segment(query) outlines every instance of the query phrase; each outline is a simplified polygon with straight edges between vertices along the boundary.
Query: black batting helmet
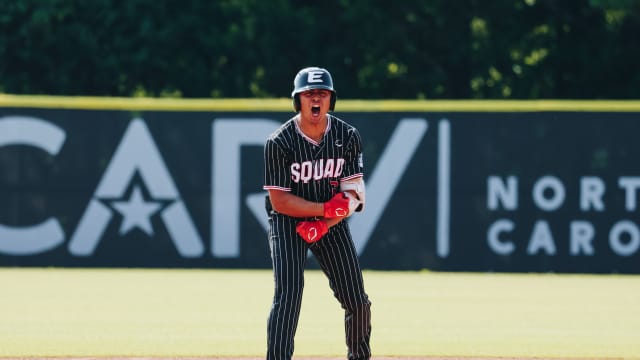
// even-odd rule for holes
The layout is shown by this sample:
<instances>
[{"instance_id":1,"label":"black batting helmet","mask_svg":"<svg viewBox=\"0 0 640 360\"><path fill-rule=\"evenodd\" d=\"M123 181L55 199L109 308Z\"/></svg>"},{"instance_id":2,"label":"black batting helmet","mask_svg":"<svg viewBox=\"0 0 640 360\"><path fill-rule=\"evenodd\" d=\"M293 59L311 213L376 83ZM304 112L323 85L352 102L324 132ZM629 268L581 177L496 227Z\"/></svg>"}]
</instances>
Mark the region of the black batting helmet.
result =
<instances>
[{"instance_id":1,"label":"black batting helmet","mask_svg":"<svg viewBox=\"0 0 640 360\"><path fill-rule=\"evenodd\" d=\"M291 95L293 99L293 104L296 111L300 111L300 106L299 93L313 89L323 89L330 90L331 92L330 110L333 111L335 107L336 97L336 92L333 86L333 81L331 75L326 69L318 67L307 67L298 72L294 80L294 88Z\"/></svg>"}]
</instances>

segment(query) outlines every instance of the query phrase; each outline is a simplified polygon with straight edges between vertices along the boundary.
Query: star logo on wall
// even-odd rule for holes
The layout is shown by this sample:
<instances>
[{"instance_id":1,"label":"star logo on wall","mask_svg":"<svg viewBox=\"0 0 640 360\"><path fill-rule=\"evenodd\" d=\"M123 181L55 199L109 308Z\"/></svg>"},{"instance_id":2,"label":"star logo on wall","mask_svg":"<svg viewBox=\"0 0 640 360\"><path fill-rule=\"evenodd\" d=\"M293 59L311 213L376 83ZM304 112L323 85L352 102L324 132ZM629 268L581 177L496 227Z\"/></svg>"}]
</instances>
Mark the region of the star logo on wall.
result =
<instances>
[{"instance_id":1,"label":"star logo on wall","mask_svg":"<svg viewBox=\"0 0 640 360\"><path fill-rule=\"evenodd\" d=\"M149 236L153 235L153 228L150 220L151 216L155 213L162 207L161 203L152 201L145 201L142 195L140 188L136 186L132 192L130 198L126 201L119 201L113 202L113 206L123 217L122 223L120 229L120 235L124 235L133 229L138 228L143 231Z\"/></svg>"}]
</instances>

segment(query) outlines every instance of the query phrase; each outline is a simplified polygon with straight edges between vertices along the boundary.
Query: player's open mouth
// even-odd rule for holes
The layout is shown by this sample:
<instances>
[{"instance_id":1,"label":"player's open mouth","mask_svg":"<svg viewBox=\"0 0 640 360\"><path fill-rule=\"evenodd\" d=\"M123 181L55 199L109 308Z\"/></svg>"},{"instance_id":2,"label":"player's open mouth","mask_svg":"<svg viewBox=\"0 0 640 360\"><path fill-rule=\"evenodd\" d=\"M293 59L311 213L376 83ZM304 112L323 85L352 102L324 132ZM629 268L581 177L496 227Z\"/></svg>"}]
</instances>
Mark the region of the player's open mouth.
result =
<instances>
[{"instance_id":1,"label":"player's open mouth","mask_svg":"<svg viewBox=\"0 0 640 360\"><path fill-rule=\"evenodd\" d=\"M314 116L315 116L319 115L320 111L320 106L316 105L314 105L313 107L312 105L311 111Z\"/></svg>"}]
</instances>

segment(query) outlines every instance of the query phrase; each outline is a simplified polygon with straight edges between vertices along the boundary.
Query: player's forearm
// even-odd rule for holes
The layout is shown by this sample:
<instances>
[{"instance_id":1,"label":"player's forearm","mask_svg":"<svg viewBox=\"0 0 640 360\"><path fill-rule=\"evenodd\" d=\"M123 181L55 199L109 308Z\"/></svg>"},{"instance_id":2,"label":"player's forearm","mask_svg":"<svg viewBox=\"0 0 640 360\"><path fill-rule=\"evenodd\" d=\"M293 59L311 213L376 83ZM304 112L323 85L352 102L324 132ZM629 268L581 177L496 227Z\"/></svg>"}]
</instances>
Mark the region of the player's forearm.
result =
<instances>
[{"instance_id":1,"label":"player's forearm","mask_svg":"<svg viewBox=\"0 0 640 360\"><path fill-rule=\"evenodd\" d=\"M306 200L290 193L276 190L269 190L270 198L273 209L282 214L294 217L318 217L324 215L324 210L323 203L318 203Z\"/></svg>"},{"instance_id":2,"label":"player's forearm","mask_svg":"<svg viewBox=\"0 0 640 360\"><path fill-rule=\"evenodd\" d=\"M275 210L283 214L294 217L315 217L323 215L323 208L322 203L316 203L307 201L302 199L304 201L297 204L295 200L291 203L281 206L284 208L283 211ZM321 221L324 221L327 225L330 228L337 224L341 222L345 218L322 218ZM315 209L317 204L320 208L320 214L317 213ZM306 206L310 206L307 209Z\"/></svg>"}]
</instances>

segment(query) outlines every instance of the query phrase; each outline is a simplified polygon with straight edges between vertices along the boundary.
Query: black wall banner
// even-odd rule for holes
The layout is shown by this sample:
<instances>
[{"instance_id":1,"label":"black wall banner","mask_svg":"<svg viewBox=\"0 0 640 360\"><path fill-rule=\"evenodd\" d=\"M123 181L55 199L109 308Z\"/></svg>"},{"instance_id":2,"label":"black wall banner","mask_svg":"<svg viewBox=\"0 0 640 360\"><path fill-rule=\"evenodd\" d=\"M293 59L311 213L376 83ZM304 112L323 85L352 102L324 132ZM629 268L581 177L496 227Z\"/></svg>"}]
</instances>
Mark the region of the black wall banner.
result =
<instances>
[{"instance_id":1,"label":"black wall banner","mask_svg":"<svg viewBox=\"0 0 640 360\"><path fill-rule=\"evenodd\" d=\"M363 139L367 190L367 211L349 218L356 247L364 268L381 269L452 271L640 273L640 225L638 196L640 192L640 111L452 111L339 111L335 114L359 128ZM78 109L0 106L0 266L141 267L270 268L264 205L262 149L265 137L292 115L292 111L193 111Z\"/></svg>"}]
</instances>

